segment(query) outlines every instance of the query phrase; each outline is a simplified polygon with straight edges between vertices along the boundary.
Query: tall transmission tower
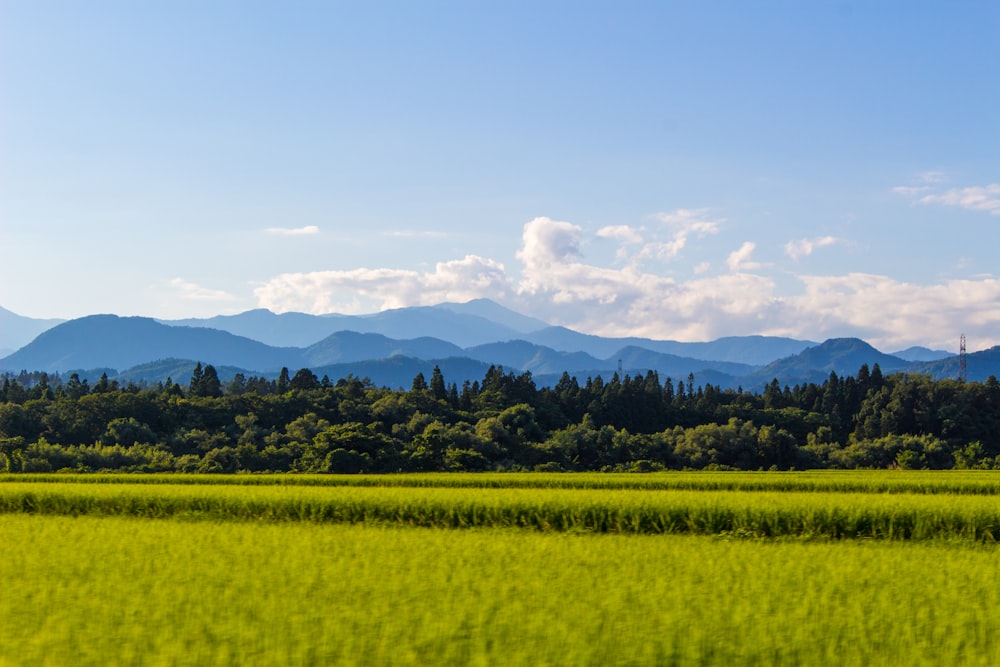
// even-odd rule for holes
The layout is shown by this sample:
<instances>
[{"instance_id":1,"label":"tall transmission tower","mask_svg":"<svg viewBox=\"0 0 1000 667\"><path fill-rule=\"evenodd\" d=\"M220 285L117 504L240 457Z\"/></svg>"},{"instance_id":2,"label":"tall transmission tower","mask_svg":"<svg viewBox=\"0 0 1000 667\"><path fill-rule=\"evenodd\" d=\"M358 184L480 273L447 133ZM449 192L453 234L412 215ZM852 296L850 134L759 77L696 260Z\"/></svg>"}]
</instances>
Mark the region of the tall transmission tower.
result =
<instances>
[{"instance_id":1,"label":"tall transmission tower","mask_svg":"<svg viewBox=\"0 0 1000 667\"><path fill-rule=\"evenodd\" d=\"M967 382L967 363L966 340L965 334L963 333L960 338L959 369L959 376L958 378L960 382Z\"/></svg>"}]
</instances>

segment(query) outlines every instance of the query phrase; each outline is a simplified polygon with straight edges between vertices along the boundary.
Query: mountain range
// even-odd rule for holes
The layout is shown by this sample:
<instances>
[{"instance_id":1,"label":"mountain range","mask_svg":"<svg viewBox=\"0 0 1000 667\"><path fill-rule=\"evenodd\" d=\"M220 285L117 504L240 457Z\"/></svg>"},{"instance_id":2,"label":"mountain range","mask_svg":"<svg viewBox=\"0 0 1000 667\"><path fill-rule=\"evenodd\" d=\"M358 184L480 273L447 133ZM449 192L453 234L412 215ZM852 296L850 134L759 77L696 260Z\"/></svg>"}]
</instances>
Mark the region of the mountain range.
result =
<instances>
[{"instance_id":1,"label":"mountain range","mask_svg":"<svg viewBox=\"0 0 1000 667\"><path fill-rule=\"evenodd\" d=\"M32 341L36 337L43 332L65 321L58 319L36 319L22 316L0 307L0 358L5 357Z\"/></svg>"},{"instance_id":2,"label":"mountain range","mask_svg":"<svg viewBox=\"0 0 1000 667\"><path fill-rule=\"evenodd\" d=\"M370 378L375 384L406 388L418 372L428 376L436 364L449 382L480 381L491 364L514 372L530 371L539 385L555 384L565 371L582 381L600 375L606 379L619 370L634 376L654 369L662 379L696 377L696 382L758 390L775 378L783 384L821 382L831 374L852 375L864 364L878 364L885 374L899 371L928 373L935 377L958 377L958 357L944 352L915 347L889 355L854 337L819 342L762 336L729 337L695 343L637 338L607 338L580 333L516 313L486 299L461 304L445 303L434 306L397 309L364 316L276 313L257 309L235 315L173 321L99 314L67 321L31 320L0 309L7 341L39 329L33 340L0 359L0 371L77 372L88 378L99 370L123 381L185 381L197 361L213 364L224 380L240 373L274 378L283 366L293 371L307 367L334 380L350 375ZM967 355L969 380L982 380L1000 373L999 347Z\"/></svg>"}]
</instances>

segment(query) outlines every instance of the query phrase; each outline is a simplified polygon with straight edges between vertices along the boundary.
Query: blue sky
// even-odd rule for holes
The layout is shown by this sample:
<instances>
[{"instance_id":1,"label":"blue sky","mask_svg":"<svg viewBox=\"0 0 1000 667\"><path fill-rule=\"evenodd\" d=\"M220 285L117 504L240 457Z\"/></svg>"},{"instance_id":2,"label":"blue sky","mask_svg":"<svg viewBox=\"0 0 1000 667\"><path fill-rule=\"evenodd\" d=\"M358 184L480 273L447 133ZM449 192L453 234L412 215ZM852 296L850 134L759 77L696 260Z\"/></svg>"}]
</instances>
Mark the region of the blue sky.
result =
<instances>
[{"instance_id":1,"label":"blue sky","mask_svg":"<svg viewBox=\"0 0 1000 667\"><path fill-rule=\"evenodd\" d=\"M998 2L282 2L66 2L0 0L0 305L25 316L69 318L98 312L180 318L250 310L356 313L485 297L548 321L596 334L704 341L727 335L770 334L812 339L857 335L888 351L916 344L954 350L962 332L973 350L1000 343L1000 10Z\"/></svg>"}]
</instances>

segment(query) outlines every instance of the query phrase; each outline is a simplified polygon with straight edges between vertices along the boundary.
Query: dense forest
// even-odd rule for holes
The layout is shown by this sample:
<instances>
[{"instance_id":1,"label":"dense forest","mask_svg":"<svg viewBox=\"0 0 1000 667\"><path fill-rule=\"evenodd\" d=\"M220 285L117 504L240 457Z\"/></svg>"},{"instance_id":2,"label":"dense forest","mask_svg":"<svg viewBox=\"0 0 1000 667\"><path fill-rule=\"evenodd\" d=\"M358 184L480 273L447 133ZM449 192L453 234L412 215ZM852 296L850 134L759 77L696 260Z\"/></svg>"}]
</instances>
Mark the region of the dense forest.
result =
<instances>
[{"instance_id":1,"label":"dense forest","mask_svg":"<svg viewBox=\"0 0 1000 667\"><path fill-rule=\"evenodd\" d=\"M156 386L120 385L103 377L91 385L74 374L65 379L41 373L6 374L0 389L0 469L13 472L96 471L233 473L240 472L384 473L410 471L744 469L865 468L1000 468L1000 383L992 376L984 384L901 374L884 376L878 366L862 366L855 376L838 377L833 372L825 382L783 387L775 380L758 392L696 385L694 375L677 381L646 375L588 379L583 385L566 373L555 386L538 388L529 373L517 374L492 366L480 383L448 384L437 367L429 378L417 374L409 391L381 388L364 379L349 377L333 382L304 368L292 375L285 368L277 380L240 376L224 385L212 365L198 365L186 386L169 380Z\"/></svg>"}]
</instances>

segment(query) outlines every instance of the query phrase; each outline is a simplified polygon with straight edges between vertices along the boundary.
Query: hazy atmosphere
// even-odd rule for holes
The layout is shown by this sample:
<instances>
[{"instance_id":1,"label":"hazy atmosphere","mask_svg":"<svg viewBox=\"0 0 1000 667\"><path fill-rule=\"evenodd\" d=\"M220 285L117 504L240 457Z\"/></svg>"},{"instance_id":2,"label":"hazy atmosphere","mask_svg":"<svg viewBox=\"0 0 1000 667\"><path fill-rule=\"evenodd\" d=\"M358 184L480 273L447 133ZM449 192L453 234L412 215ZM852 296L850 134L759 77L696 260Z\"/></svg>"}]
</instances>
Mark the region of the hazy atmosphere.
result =
<instances>
[{"instance_id":1,"label":"hazy atmosphere","mask_svg":"<svg viewBox=\"0 0 1000 667\"><path fill-rule=\"evenodd\" d=\"M331 2L65 2L1 0L0 22L0 305L26 317L68 319L98 312L171 318L204 317L253 309L349 314L486 297L525 314L587 333L693 341L760 333L810 339L857 335L884 350L921 345L957 351L959 334L967 334L970 350L1000 344L1000 86L1000 2L856 2L524 2L345 3Z\"/></svg>"}]
</instances>

